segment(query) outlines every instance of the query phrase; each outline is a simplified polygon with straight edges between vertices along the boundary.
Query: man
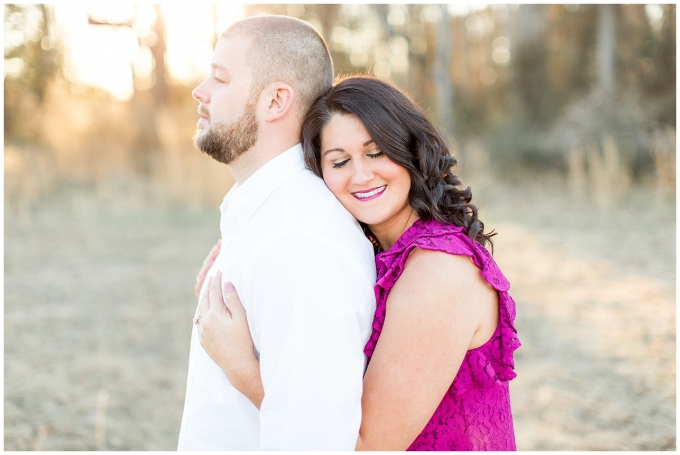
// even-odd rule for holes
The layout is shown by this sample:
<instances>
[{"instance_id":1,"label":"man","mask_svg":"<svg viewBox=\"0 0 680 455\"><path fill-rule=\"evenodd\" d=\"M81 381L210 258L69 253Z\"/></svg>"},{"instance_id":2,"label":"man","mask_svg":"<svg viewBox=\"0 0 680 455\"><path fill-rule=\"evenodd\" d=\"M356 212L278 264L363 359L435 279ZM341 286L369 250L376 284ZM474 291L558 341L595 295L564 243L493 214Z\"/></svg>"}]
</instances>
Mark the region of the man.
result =
<instances>
[{"instance_id":1,"label":"man","mask_svg":"<svg viewBox=\"0 0 680 455\"><path fill-rule=\"evenodd\" d=\"M308 23L284 16L263 16L238 21L222 34L214 51L210 75L192 94L199 104L200 117L195 142L199 149L228 165L237 182L221 204L221 250L205 280L201 294L218 271L236 286L246 311L260 365L265 394L259 410L229 383L224 373L200 345L195 325L192 335L186 396L178 449L183 450L354 450L360 424L362 381L365 364L363 348L369 336L375 303L373 288L375 269L371 246L357 223L316 176L304 167L299 139L302 120L310 104L333 84L333 66L323 39ZM197 310L195 324L202 323Z\"/></svg>"}]
</instances>

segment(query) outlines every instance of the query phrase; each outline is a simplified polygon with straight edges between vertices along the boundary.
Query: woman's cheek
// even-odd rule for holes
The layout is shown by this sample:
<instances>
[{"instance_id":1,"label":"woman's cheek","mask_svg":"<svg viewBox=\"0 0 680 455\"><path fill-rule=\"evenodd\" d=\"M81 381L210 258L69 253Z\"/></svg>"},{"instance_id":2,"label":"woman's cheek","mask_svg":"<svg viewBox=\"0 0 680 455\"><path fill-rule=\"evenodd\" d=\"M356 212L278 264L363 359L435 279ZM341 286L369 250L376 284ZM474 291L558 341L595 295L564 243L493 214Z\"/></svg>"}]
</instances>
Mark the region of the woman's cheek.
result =
<instances>
[{"instance_id":1,"label":"woman's cheek","mask_svg":"<svg viewBox=\"0 0 680 455\"><path fill-rule=\"evenodd\" d=\"M325 170L322 174L326 185L333 194L337 196L341 193L342 189L342 179L340 173L336 169L332 169Z\"/></svg>"}]
</instances>

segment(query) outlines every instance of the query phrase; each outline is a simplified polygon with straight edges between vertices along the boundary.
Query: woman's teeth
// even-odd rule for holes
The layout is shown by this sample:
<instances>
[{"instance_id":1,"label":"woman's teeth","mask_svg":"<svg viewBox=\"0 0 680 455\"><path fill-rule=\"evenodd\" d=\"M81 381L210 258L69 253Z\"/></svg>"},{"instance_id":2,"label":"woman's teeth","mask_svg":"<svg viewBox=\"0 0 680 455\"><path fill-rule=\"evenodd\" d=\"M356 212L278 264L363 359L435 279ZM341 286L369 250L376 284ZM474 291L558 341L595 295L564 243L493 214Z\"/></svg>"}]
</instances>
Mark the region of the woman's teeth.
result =
<instances>
[{"instance_id":1,"label":"woman's teeth","mask_svg":"<svg viewBox=\"0 0 680 455\"><path fill-rule=\"evenodd\" d=\"M361 199L370 197L375 195L381 192L385 189L386 185L377 188L369 192L361 193L360 192L352 193L354 196Z\"/></svg>"}]
</instances>

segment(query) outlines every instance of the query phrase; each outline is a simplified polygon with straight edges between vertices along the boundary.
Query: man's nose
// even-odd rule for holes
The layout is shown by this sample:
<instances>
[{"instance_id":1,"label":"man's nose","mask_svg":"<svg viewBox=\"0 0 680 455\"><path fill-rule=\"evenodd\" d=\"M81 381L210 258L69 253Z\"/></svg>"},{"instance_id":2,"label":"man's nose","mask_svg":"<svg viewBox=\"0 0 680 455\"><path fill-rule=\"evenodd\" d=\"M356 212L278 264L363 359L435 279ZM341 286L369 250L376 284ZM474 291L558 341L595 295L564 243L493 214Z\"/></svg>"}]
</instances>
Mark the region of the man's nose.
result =
<instances>
[{"instance_id":1,"label":"man's nose","mask_svg":"<svg viewBox=\"0 0 680 455\"><path fill-rule=\"evenodd\" d=\"M207 79L198 86L192 91L192 97L196 100L204 104L209 102L209 93L205 87Z\"/></svg>"}]
</instances>

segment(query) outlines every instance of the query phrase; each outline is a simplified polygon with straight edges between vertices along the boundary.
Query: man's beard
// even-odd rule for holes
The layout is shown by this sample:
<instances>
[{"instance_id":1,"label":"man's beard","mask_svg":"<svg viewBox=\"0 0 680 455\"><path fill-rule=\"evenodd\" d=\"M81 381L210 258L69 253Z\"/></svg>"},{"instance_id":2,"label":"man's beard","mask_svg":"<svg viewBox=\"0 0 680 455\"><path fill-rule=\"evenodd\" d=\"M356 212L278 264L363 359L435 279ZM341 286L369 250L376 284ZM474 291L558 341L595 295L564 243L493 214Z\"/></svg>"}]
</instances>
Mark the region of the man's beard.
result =
<instances>
[{"instance_id":1,"label":"man's beard","mask_svg":"<svg viewBox=\"0 0 680 455\"><path fill-rule=\"evenodd\" d=\"M200 150L219 162L228 164L254 146L257 141L258 135L258 125L255 113L255 100L251 99L247 103L245 107L244 112L236 121L230 124L220 123L208 126L208 130L203 135L199 135L200 130L197 130L193 138L195 146Z\"/></svg>"}]
</instances>

